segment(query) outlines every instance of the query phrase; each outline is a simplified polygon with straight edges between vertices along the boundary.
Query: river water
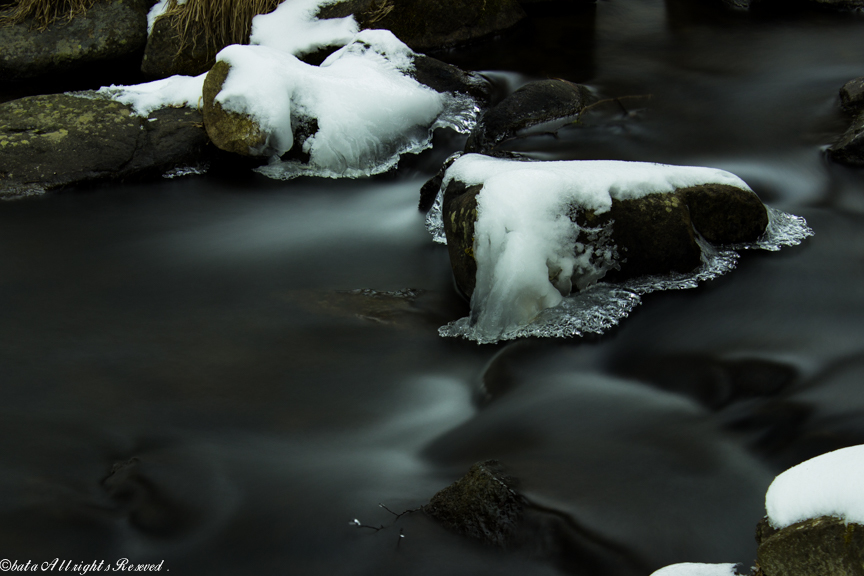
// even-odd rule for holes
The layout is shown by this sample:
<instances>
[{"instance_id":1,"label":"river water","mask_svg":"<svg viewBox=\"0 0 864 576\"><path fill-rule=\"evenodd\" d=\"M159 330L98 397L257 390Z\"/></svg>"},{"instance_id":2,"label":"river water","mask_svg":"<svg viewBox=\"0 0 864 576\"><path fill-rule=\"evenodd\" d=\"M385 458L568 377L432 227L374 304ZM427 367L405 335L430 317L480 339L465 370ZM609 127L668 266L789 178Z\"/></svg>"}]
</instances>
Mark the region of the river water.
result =
<instances>
[{"instance_id":1,"label":"river water","mask_svg":"<svg viewBox=\"0 0 864 576\"><path fill-rule=\"evenodd\" d=\"M491 346L438 337L436 328L468 313L453 287L445 247L433 244L416 207L420 186L465 139L440 133L434 149L403 161L395 173L359 181L300 179L283 183L215 168L205 176L68 191L0 204L0 556L18 561L159 562L173 574L422 575L471 574L637 576L674 562L739 562L748 569L755 556L754 527L764 513L763 494L777 472L815 455L864 440L864 174L828 161L823 151L846 127L836 92L847 80L864 74L864 16L799 10L773 14L731 14L693 0L602 0L594 6L539 11L529 23L495 41L437 56L467 68L484 71L506 92L536 78L559 77L588 84L602 97L635 96L557 134L534 135L512 146L540 158L643 160L719 167L741 175L768 204L806 218L816 235L796 248L743 254L736 271L693 290L653 294L615 329L601 337L565 340L527 340ZM502 552L449 533L418 512L395 520L379 503L397 511L415 508L466 472L472 462L500 459L528 498L565 520L566 543ZM354 518L381 531L350 526Z\"/></svg>"}]
</instances>

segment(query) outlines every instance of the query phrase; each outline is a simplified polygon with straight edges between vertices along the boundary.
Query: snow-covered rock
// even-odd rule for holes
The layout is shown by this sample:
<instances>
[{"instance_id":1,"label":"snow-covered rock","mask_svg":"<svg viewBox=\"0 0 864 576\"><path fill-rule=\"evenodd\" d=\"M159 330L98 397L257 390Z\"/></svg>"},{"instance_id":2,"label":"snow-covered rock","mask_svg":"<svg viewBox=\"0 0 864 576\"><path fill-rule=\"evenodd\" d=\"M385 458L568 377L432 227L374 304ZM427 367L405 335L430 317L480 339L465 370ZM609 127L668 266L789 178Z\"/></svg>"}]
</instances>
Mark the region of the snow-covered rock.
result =
<instances>
[{"instance_id":1,"label":"snow-covered rock","mask_svg":"<svg viewBox=\"0 0 864 576\"><path fill-rule=\"evenodd\" d=\"M370 30L359 33L351 43L331 55L319 66L309 65L287 53L264 46L231 46L220 52L218 65L208 74L204 89L204 121L212 141L222 149L247 155L269 157L272 163L260 170L270 177L288 178L303 174L333 177L355 177L383 172L393 167L401 154L423 150L429 146L434 129L445 126L466 132L473 124L477 106L471 96L454 92L440 93L414 79L418 64L432 62L428 59L416 60L417 55L386 30Z\"/></svg>"},{"instance_id":2,"label":"snow-covered rock","mask_svg":"<svg viewBox=\"0 0 864 576\"><path fill-rule=\"evenodd\" d=\"M717 251L704 240L723 245L744 245L778 249L780 244L795 244L811 233L802 220L774 211L774 238L759 244L769 225L769 213L745 183L732 174L717 169L612 161L530 162L468 154L453 161L442 179L438 199L427 220L438 241L446 239L457 284L471 300L471 316L442 328L441 334L489 342L525 336L566 336L603 331L627 314L639 302L639 294L659 289L694 287L698 279L709 279L732 269L737 254ZM619 281L614 289L605 281L603 291L595 285L599 279ZM584 295L581 305L570 293Z\"/></svg>"},{"instance_id":3,"label":"snow-covered rock","mask_svg":"<svg viewBox=\"0 0 864 576\"><path fill-rule=\"evenodd\" d=\"M0 104L0 199L35 194L48 190L95 180L123 178L149 174L157 176L174 169L206 162L209 147L206 134L200 126L201 114L190 108L168 108L155 111L147 117L136 116L132 108L90 92L84 97L62 94L28 97Z\"/></svg>"}]
</instances>

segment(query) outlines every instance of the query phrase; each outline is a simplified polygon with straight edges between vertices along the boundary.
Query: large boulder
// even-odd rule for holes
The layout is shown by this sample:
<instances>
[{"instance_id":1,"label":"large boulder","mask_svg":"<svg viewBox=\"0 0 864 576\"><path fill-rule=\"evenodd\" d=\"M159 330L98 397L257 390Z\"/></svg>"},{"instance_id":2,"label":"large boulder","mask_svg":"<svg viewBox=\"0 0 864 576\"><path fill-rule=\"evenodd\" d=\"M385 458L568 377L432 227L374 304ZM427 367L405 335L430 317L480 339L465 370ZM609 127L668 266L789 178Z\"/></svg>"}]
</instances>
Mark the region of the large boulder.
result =
<instances>
[{"instance_id":1,"label":"large boulder","mask_svg":"<svg viewBox=\"0 0 864 576\"><path fill-rule=\"evenodd\" d=\"M822 516L800 522L779 530L772 528L766 519L762 521L757 529L757 562L761 572L760 576L864 576L864 526L847 522L839 518Z\"/></svg>"},{"instance_id":2,"label":"large boulder","mask_svg":"<svg viewBox=\"0 0 864 576\"><path fill-rule=\"evenodd\" d=\"M226 110L215 100L230 72L230 64L220 61L213 66L206 76L203 91L203 110L205 127L212 142L220 149L241 155L267 157L272 155L267 146L268 135L250 116ZM430 57L418 54L414 56L413 67L407 74L418 82L440 93L449 92L461 93L473 97L480 106L487 105L491 99L492 89L491 84L479 74L468 72ZM318 130L317 119L299 115L291 116L294 145L288 155L301 161L308 161L308 156L302 154L302 144Z\"/></svg>"},{"instance_id":3,"label":"large boulder","mask_svg":"<svg viewBox=\"0 0 864 576\"><path fill-rule=\"evenodd\" d=\"M695 232L700 233L706 240L719 245L737 244L756 241L766 229L768 222L767 210L757 196L750 191L723 184L703 184L666 193L651 194L637 199L613 200L610 211L599 214L573 206L570 217L583 230L574 241L574 255L578 256L576 245L601 245L617 252L617 266L606 271L604 280L618 282L639 276L691 271L700 265L702 253ZM474 256L474 227L477 217L477 195L484 189L482 185L468 186L456 179L452 179L443 194L442 217L452 267L457 286L469 298L475 289L477 266Z\"/></svg>"},{"instance_id":4,"label":"large boulder","mask_svg":"<svg viewBox=\"0 0 864 576\"><path fill-rule=\"evenodd\" d=\"M516 136L518 132L539 125L552 129L574 119L592 100L592 95L587 87L558 79L531 82L522 87L493 107L486 111L470 135L465 148L465 152L489 153L505 140Z\"/></svg>"},{"instance_id":5,"label":"large boulder","mask_svg":"<svg viewBox=\"0 0 864 576\"><path fill-rule=\"evenodd\" d=\"M201 123L201 114L189 108L168 108L155 111L147 118L135 116L129 107L110 100L94 98L88 98L65 94L33 96L0 104L0 197L7 198L40 193L44 191L95 180L118 179L150 174L158 175L172 169L201 163L208 152L208 140Z\"/></svg>"},{"instance_id":6,"label":"large boulder","mask_svg":"<svg viewBox=\"0 0 864 576\"><path fill-rule=\"evenodd\" d=\"M526 16L517 0L346 0L321 8L318 18L337 18L353 15L362 29L386 29L391 31L403 42L416 51L424 52L468 43L496 34L514 26Z\"/></svg>"},{"instance_id":7,"label":"large boulder","mask_svg":"<svg viewBox=\"0 0 864 576\"><path fill-rule=\"evenodd\" d=\"M83 13L70 20L58 20L43 30L38 29L32 20L0 27L0 81L15 81L78 68L91 63L113 60L138 52L144 47L147 36L147 12L151 3L146 0L101 0Z\"/></svg>"},{"instance_id":8,"label":"large boulder","mask_svg":"<svg viewBox=\"0 0 864 576\"><path fill-rule=\"evenodd\" d=\"M506 474L500 464L495 459L474 464L465 476L435 494L427 505L422 508L424 512L438 521L447 529L494 546L507 547L513 544L522 520L526 500L512 487L513 481Z\"/></svg>"}]
</instances>

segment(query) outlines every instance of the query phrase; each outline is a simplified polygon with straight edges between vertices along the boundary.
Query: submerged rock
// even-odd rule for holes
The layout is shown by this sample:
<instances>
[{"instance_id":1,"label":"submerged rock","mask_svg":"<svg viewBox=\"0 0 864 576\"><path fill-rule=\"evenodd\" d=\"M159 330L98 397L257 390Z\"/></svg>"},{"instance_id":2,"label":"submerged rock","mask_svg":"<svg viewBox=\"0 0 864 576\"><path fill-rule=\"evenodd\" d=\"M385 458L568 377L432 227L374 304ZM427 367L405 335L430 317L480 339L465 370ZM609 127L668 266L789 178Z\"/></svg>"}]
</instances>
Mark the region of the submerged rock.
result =
<instances>
[{"instance_id":1,"label":"submerged rock","mask_svg":"<svg viewBox=\"0 0 864 576\"><path fill-rule=\"evenodd\" d=\"M0 27L0 81L12 81L36 77L58 72L73 70L87 64L113 60L135 53L145 45L147 34L147 12L151 3L146 0L106 0L96 3L85 12L69 20L62 19L53 23L43 30L38 30L32 20Z\"/></svg>"},{"instance_id":2,"label":"submerged rock","mask_svg":"<svg viewBox=\"0 0 864 576\"><path fill-rule=\"evenodd\" d=\"M478 123L472 131L466 144L465 152L488 153L503 141L516 135L519 131L541 125L549 129L555 129L567 121L571 121L593 100L590 91L587 87L558 79L550 79L527 84L484 113Z\"/></svg>"},{"instance_id":3,"label":"submerged rock","mask_svg":"<svg viewBox=\"0 0 864 576\"><path fill-rule=\"evenodd\" d=\"M523 512L526 502L511 486L512 482L498 462L493 459L472 465L467 474L453 484L435 494L430 501L423 509L427 514L440 522L445 528L494 546L507 547L513 543L523 516Z\"/></svg>"},{"instance_id":4,"label":"submerged rock","mask_svg":"<svg viewBox=\"0 0 864 576\"><path fill-rule=\"evenodd\" d=\"M761 570L761 576L861 576L864 572L864 526L833 517L824 516L797 523L779 530L772 528L765 518L757 528L757 562Z\"/></svg>"},{"instance_id":5,"label":"submerged rock","mask_svg":"<svg viewBox=\"0 0 864 576\"><path fill-rule=\"evenodd\" d=\"M207 154L207 137L201 125L201 115L196 110L168 108L155 111L147 118L134 116L129 107L113 101L91 97L87 98L64 94L28 97L0 104L0 197L24 196L62 187L96 180L125 178L137 175L161 174L171 169L201 162Z\"/></svg>"},{"instance_id":6,"label":"submerged rock","mask_svg":"<svg viewBox=\"0 0 864 576\"><path fill-rule=\"evenodd\" d=\"M464 44L493 35L512 27L525 17L525 13L516 0L346 0L322 8L319 12L319 18L337 18L353 15L362 29L386 29L391 31L403 42L416 51L428 51Z\"/></svg>"}]
</instances>

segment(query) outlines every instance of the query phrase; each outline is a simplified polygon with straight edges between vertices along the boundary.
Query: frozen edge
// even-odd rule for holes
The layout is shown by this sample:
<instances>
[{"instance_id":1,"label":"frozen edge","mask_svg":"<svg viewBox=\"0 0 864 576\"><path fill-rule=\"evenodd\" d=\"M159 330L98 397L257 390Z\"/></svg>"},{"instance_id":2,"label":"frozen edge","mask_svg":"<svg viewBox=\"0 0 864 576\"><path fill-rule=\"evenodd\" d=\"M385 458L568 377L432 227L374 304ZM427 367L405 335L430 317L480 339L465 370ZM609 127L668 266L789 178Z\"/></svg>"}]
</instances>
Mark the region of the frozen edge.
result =
<instances>
[{"instance_id":1,"label":"frozen edge","mask_svg":"<svg viewBox=\"0 0 864 576\"><path fill-rule=\"evenodd\" d=\"M715 247L697 235L697 240L702 250L702 264L691 272L639 277L617 284L600 282L580 292L568 296L557 306L546 309L526 325L503 333L496 338L486 338L476 334L467 316L439 328L438 332L441 337L460 337L483 344L529 337L566 337L583 336L588 333L601 334L616 325L641 303L641 295L662 290L676 290L696 288L700 283L726 274L736 267L739 255L735 250L754 249L777 251L784 246L795 246L814 234L804 218L767 207L769 222L764 233L756 242ZM427 227L437 242L446 244L441 219L441 193L427 218ZM435 223L433 212L437 206L437 219Z\"/></svg>"},{"instance_id":2,"label":"frozen edge","mask_svg":"<svg viewBox=\"0 0 864 576\"><path fill-rule=\"evenodd\" d=\"M282 161L277 158L269 164L255 168L254 171L269 178L286 181L302 176L333 178L360 178L385 173L396 167L403 154L418 154L432 147L432 141L435 130L439 128L449 128L461 134L469 134L476 124L481 109L470 95L456 92L446 93L445 107L438 119L429 127L425 138L405 143L384 162L365 168L351 168L341 172L331 170L326 167L304 164L296 160Z\"/></svg>"}]
</instances>

